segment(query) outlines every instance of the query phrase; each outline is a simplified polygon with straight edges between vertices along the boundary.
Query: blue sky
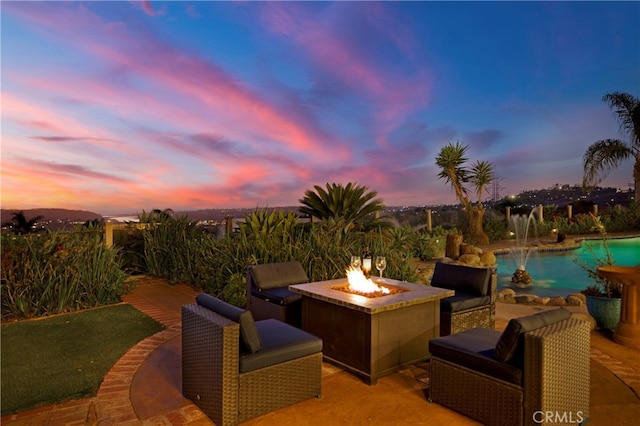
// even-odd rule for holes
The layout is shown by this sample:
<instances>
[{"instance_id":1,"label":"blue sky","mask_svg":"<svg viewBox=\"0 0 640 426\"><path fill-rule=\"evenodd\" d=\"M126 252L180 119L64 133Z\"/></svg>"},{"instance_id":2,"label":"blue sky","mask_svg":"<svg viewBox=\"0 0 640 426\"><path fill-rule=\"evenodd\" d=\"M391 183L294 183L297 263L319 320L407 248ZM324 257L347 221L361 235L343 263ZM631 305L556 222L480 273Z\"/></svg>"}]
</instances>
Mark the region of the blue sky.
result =
<instances>
[{"instance_id":1,"label":"blue sky","mask_svg":"<svg viewBox=\"0 0 640 426\"><path fill-rule=\"evenodd\" d=\"M426 205L456 202L454 193L436 174L435 157L444 144L457 141L469 145L470 159L491 161L506 195L559 183L580 184L583 153L591 143L604 138L622 138L613 114L601 99L604 94L619 90L640 97L640 2L217 2L193 1L1 2L2 15L2 207L23 209L38 207L78 208L109 214L155 208L190 209L297 205L305 190L326 183L356 182L376 191L386 205ZM630 161L611 174L602 184L627 189L633 175Z\"/></svg>"}]
</instances>

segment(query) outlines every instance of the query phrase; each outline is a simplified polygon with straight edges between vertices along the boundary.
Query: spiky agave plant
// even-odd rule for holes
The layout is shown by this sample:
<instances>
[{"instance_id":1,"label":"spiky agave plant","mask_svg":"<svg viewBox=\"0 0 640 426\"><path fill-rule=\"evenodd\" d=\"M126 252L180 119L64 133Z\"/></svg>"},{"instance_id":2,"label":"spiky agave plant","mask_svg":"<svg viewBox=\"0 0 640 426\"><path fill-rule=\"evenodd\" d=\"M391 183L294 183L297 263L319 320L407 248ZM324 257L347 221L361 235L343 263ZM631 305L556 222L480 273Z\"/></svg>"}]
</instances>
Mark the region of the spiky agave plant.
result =
<instances>
[{"instance_id":1,"label":"spiky agave plant","mask_svg":"<svg viewBox=\"0 0 640 426\"><path fill-rule=\"evenodd\" d=\"M293 212L275 211L269 212L263 209L257 209L250 214L245 216L245 221L238 224L241 231L248 235L263 235L286 232L290 232L294 229L298 222L298 218Z\"/></svg>"}]
</instances>

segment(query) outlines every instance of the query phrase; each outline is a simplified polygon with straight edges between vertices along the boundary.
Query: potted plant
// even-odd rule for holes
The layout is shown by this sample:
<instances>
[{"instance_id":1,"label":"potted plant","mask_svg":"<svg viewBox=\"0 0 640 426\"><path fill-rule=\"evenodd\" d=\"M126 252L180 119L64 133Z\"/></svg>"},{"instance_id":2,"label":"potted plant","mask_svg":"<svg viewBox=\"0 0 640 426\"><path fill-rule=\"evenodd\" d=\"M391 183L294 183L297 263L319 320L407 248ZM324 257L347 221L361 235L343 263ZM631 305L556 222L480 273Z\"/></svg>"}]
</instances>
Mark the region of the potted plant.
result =
<instances>
[{"instance_id":1,"label":"potted plant","mask_svg":"<svg viewBox=\"0 0 640 426\"><path fill-rule=\"evenodd\" d=\"M589 313L596 321L598 327L608 329L614 330L620 320L621 298L622 291L621 284L610 281L600 276L597 272L597 268L601 266L613 266L615 263L608 248L608 235L604 226L599 217L589 213L594 223L594 230L597 230L601 237L604 250L604 255L600 255L594 251L593 246L586 246L586 250L592 254L594 262L590 262L574 259L577 264L587 271L589 278L593 280L592 284L582 291L586 298L587 309Z\"/></svg>"}]
</instances>

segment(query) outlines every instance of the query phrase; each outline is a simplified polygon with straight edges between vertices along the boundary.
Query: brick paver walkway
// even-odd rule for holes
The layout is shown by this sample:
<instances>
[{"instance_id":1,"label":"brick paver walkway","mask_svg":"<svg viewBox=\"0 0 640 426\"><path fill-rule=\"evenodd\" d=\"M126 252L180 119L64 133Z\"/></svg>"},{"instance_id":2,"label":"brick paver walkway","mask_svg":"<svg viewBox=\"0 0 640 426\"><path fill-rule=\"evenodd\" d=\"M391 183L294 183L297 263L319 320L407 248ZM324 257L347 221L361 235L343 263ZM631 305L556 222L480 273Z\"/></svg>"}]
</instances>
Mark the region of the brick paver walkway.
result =
<instances>
[{"instance_id":1,"label":"brick paver walkway","mask_svg":"<svg viewBox=\"0 0 640 426\"><path fill-rule=\"evenodd\" d=\"M210 420L193 403L178 410L161 413L151 418L140 420L137 416L131 403L130 390L131 383L136 372L146 358L159 346L181 333L181 321L179 309L168 311L138 292L135 291L125 296L123 300L166 326L164 330L140 342L130 350L114 365L105 378L95 399L95 406L97 414L97 421L99 425L136 425L140 424L161 425L183 425L201 419ZM136 287L154 285L166 285L166 280L149 278L143 278L137 282ZM172 288L190 296L192 301L198 293L194 290L187 286L179 284Z\"/></svg>"}]
</instances>

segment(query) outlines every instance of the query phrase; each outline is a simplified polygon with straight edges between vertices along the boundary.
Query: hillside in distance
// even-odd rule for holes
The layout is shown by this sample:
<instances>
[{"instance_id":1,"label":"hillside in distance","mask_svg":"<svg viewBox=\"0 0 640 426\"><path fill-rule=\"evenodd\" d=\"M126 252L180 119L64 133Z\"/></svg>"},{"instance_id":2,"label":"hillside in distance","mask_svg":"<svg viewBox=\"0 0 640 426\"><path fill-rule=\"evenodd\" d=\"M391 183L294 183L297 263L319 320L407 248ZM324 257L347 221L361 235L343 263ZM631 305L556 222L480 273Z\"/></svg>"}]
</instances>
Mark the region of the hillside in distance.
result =
<instances>
[{"instance_id":1,"label":"hillside in distance","mask_svg":"<svg viewBox=\"0 0 640 426\"><path fill-rule=\"evenodd\" d=\"M59 208L39 208L35 209L25 209L21 210L17 209L1 209L0 211L1 223L3 224L12 220L13 214L22 211L26 219L29 220L37 216L41 216L42 217L41 221L46 222L66 221L79 222L84 222L87 220L100 219L104 218L100 214L88 211L63 209Z\"/></svg>"},{"instance_id":2,"label":"hillside in distance","mask_svg":"<svg viewBox=\"0 0 640 426\"><path fill-rule=\"evenodd\" d=\"M556 185L548 188L524 191L515 196L503 198L499 201L487 202L486 207L491 208L498 208L507 205L526 210L541 204L563 207L569 204L586 203L598 204L602 208L619 204L624 206L628 206L634 193L631 189L624 191L611 187L597 187L590 194L585 194L579 185ZM1 209L1 224L11 221L14 212L22 211L27 220L37 216L44 217L38 224L48 229L69 228L76 224L81 224L88 220L96 219L114 222L137 221L137 217L143 211L124 213L120 215L104 216L94 212L88 211L57 208L19 209ZM293 212L298 214L299 206L279 206L281 207L245 208L216 208L174 212L175 217L187 216L190 220L207 222L211 224L223 224L227 216L236 219L242 219L256 210ZM383 214L389 215L399 218L407 214L416 215L423 219L425 207L438 210L448 210L457 208L457 205L427 206L387 206Z\"/></svg>"}]
</instances>

